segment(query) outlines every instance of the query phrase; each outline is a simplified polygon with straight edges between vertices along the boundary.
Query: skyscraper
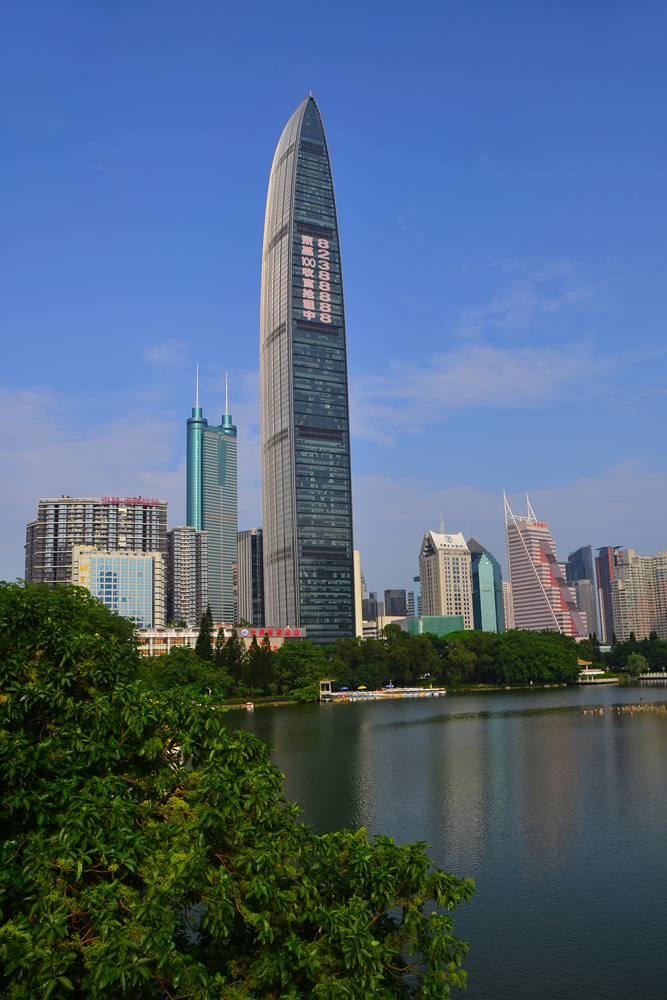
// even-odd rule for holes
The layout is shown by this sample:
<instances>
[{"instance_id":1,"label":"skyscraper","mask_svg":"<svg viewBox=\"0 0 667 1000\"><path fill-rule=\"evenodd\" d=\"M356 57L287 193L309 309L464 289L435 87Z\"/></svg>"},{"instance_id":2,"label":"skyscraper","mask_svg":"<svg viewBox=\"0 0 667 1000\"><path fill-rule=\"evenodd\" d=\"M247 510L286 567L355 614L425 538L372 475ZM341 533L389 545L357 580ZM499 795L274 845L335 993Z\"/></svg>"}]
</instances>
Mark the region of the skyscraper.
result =
<instances>
[{"instance_id":1,"label":"skyscraper","mask_svg":"<svg viewBox=\"0 0 667 1000\"><path fill-rule=\"evenodd\" d=\"M621 547L613 547L607 546L598 549L598 555L595 559L599 609L600 613L600 638L605 643L611 643L614 633L612 591L611 586L614 579L614 570L617 563Z\"/></svg>"},{"instance_id":2,"label":"skyscraper","mask_svg":"<svg viewBox=\"0 0 667 1000\"><path fill-rule=\"evenodd\" d=\"M556 549L546 523L538 522L528 500L526 516L515 515L504 498L510 580L513 602L515 628L535 631L552 630L573 636L588 636L587 626L577 608L575 597L568 587L564 570L557 560Z\"/></svg>"},{"instance_id":3,"label":"skyscraper","mask_svg":"<svg viewBox=\"0 0 667 1000\"><path fill-rule=\"evenodd\" d=\"M591 545L586 545L569 554L565 566L567 583L575 595L578 610L585 615L588 632L597 634L600 638L600 630L598 622L595 579L594 577L592 549Z\"/></svg>"},{"instance_id":4,"label":"skyscraper","mask_svg":"<svg viewBox=\"0 0 667 1000\"><path fill-rule=\"evenodd\" d=\"M198 402L198 389L196 403L187 422L187 525L207 533L208 567L208 599L215 624L233 624L235 619L234 594L234 565L237 561L238 516L237 511L237 431L227 407L219 426L209 425Z\"/></svg>"},{"instance_id":5,"label":"skyscraper","mask_svg":"<svg viewBox=\"0 0 667 1000\"><path fill-rule=\"evenodd\" d=\"M29 582L72 583L72 551L75 545L93 545L103 550L126 550L144 552L161 552L166 555L167 502L143 497L63 497L40 499L38 503L38 517L27 524L25 580Z\"/></svg>"},{"instance_id":6,"label":"skyscraper","mask_svg":"<svg viewBox=\"0 0 667 1000\"><path fill-rule=\"evenodd\" d=\"M262 528L254 528L238 533L238 596L239 618L249 622L258 627L262 627L266 624L264 616L263 536Z\"/></svg>"},{"instance_id":7,"label":"skyscraper","mask_svg":"<svg viewBox=\"0 0 667 1000\"><path fill-rule=\"evenodd\" d=\"M474 629L472 597L471 554L461 533L450 534L427 531L424 536L419 559L423 615L434 617L463 617L464 629Z\"/></svg>"},{"instance_id":8,"label":"skyscraper","mask_svg":"<svg viewBox=\"0 0 667 1000\"><path fill-rule=\"evenodd\" d=\"M493 555L480 544L475 538L471 537L467 544L471 553L472 595L474 628L478 630L501 633L505 630L502 581L502 574L500 565Z\"/></svg>"},{"instance_id":9,"label":"skyscraper","mask_svg":"<svg viewBox=\"0 0 667 1000\"><path fill-rule=\"evenodd\" d=\"M395 589L389 589L384 591L384 601L385 615L398 617L407 615L407 599L405 590Z\"/></svg>"},{"instance_id":10,"label":"skyscraper","mask_svg":"<svg viewBox=\"0 0 667 1000\"><path fill-rule=\"evenodd\" d=\"M184 620L189 628L198 627L209 602L208 591L208 533L189 526L175 526L167 531L167 619L178 623Z\"/></svg>"},{"instance_id":11,"label":"skyscraper","mask_svg":"<svg viewBox=\"0 0 667 1000\"><path fill-rule=\"evenodd\" d=\"M355 633L353 546L346 346L341 263L336 208L327 144L318 107L312 96L305 99L286 124L274 156L267 199L262 268L260 378L265 595L266 621L306 627L312 641L325 644Z\"/></svg>"}]
</instances>

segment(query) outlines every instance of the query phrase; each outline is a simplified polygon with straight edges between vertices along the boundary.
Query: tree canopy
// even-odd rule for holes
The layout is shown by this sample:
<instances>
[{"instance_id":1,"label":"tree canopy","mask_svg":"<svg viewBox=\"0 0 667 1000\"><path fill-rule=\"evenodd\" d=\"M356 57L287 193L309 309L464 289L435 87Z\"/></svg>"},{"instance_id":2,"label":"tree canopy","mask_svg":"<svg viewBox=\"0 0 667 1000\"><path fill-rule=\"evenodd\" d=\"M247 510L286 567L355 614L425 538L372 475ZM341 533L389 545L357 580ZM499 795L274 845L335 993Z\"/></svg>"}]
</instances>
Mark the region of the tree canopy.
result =
<instances>
[{"instance_id":1,"label":"tree canopy","mask_svg":"<svg viewBox=\"0 0 667 1000\"><path fill-rule=\"evenodd\" d=\"M0 584L0 843L0 995L19 1000L94 998L235 1000L239 997L383 1000L449 996L450 985L465 983L460 964L467 947L452 934L452 911L474 891L471 882L436 868L429 860L424 844L397 845L388 837L369 838L364 830L315 836L281 794L281 776L270 761L268 748L250 734L226 731L227 715L208 699L174 688L159 693L143 684L131 626L80 588Z\"/></svg>"}]
</instances>

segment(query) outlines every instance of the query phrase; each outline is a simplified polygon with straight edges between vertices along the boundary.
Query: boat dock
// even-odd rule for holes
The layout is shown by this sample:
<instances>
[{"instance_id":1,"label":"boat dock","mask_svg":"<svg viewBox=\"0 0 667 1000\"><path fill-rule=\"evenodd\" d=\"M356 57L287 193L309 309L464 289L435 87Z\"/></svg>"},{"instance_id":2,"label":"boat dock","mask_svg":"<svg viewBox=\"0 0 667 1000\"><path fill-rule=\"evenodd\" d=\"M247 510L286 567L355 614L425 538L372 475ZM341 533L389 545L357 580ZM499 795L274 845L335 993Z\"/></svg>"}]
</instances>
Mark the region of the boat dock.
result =
<instances>
[{"instance_id":1,"label":"boat dock","mask_svg":"<svg viewBox=\"0 0 667 1000\"><path fill-rule=\"evenodd\" d=\"M323 679L320 683L320 702L351 702L373 700L386 700L400 698L416 698L439 697L445 696L447 692L445 688L409 688L389 687L377 690L331 691L331 681Z\"/></svg>"}]
</instances>

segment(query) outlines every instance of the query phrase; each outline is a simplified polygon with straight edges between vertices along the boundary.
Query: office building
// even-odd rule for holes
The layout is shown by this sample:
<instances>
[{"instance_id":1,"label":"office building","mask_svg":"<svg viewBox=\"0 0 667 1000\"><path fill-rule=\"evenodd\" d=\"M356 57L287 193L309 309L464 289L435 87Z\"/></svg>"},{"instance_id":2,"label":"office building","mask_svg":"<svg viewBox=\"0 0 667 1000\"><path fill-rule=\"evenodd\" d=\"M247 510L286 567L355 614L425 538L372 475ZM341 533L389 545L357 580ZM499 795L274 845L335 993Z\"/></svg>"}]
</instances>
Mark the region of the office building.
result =
<instances>
[{"instance_id":1,"label":"office building","mask_svg":"<svg viewBox=\"0 0 667 1000\"><path fill-rule=\"evenodd\" d=\"M273 160L267 201L262 268L260 378L265 595L267 621L287 621L307 627L310 640L326 644L355 633L353 542L346 343L341 262L336 209L328 150L319 110L313 97L304 99L286 125Z\"/></svg>"},{"instance_id":2,"label":"office building","mask_svg":"<svg viewBox=\"0 0 667 1000\"><path fill-rule=\"evenodd\" d=\"M258 627L264 626L264 578L263 555L263 535L262 528L253 528L238 533L237 551L238 579L238 620L244 620Z\"/></svg>"},{"instance_id":3,"label":"office building","mask_svg":"<svg viewBox=\"0 0 667 1000\"><path fill-rule=\"evenodd\" d=\"M617 553L614 571L614 578L611 583L611 595L613 626L613 633L618 641L626 641L633 632L637 641L646 638L654 631L659 639L667 640L667 551L660 551L653 557L638 556L631 548Z\"/></svg>"},{"instance_id":4,"label":"office building","mask_svg":"<svg viewBox=\"0 0 667 1000\"><path fill-rule=\"evenodd\" d=\"M597 589L600 620L600 640L607 644L611 643L614 633L612 591L611 585L614 579L614 571L621 550L619 546L606 546L598 549L598 555L595 559Z\"/></svg>"},{"instance_id":5,"label":"office building","mask_svg":"<svg viewBox=\"0 0 667 1000\"><path fill-rule=\"evenodd\" d=\"M475 538L471 537L467 544L471 554L472 594L474 628L478 630L501 633L505 631L503 602L502 573L500 565L493 555L480 544Z\"/></svg>"},{"instance_id":6,"label":"office building","mask_svg":"<svg viewBox=\"0 0 667 1000\"><path fill-rule=\"evenodd\" d=\"M215 624L231 624L235 623L235 566L237 562L238 506L237 491L237 430L228 411L227 398L221 425L209 425L199 404L197 387L196 403L187 422L187 522L189 526L207 533L208 571L208 598Z\"/></svg>"},{"instance_id":7,"label":"office building","mask_svg":"<svg viewBox=\"0 0 667 1000\"><path fill-rule=\"evenodd\" d=\"M595 633L599 638L601 634L598 622L596 590L594 570L594 562L591 545L586 545L569 554L565 566L567 583L575 595L578 610L585 616L587 627L590 634Z\"/></svg>"},{"instance_id":8,"label":"office building","mask_svg":"<svg viewBox=\"0 0 667 1000\"><path fill-rule=\"evenodd\" d=\"M415 585L414 589L415 601L415 611L417 616L421 616L423 611L422 604L420 578L419 576L413 578L413 582Z\"/></svg>"},{"instance_id":9,"label":"office building","mask_svg":"<svg viewBox=\"0 0 667 1000\"><path fill-rule=\"evenodd\" d=\"M405 616L407 612L407 604L406 591L397 589L384 590L384 612L386 616L399 617Z\"/></svg>"},{"instance_id":10,"label":"office building","mask_svg":"<svg viewBox=\"0 0 667 1000\"><path fill-rule=\"evenodd\" d=\"M424 536L419 559L423 617L463 616L465 630L474 628L472 597L471 554L461 533L450 534L427 531Z\"/></svg>"},{"instance_id":11,"label":"office building","mask_svg":"<svg viewBox=\"0 0 667 1000\"><path fill-rule=\"evenodd\" d=\"M588 633L586 623L577 609L575 597L567 585L565 572L562 565L558 563L555 545L545 522L538 522L528 500L526 516L514 515L506 498L504 498L510 582L512 593L515 628L534 631L553 630L575 637L586 637Z\"/></svg>"},{"instance_id":12,"label":"office building","mask_svg":"<svg viewBox=\"0 0 667 1000\"><path fill-rule=\"evenodd\" d=\"M124 550L102 550L94 546L76 545L72 547L71 583L84 587L101 600L111 611L134 622L138 628L150 628L165 625L165 559L162 552L139 552Z\"/></svg>"},{"instance_id":13,"label":"office building","mask_svg":"<svg viewBox=\"0 0 667 1000\"><path fill-rule=\"evenodd\" d=\"M363 639L363 594L366 590L366 586L361 567L359 550L354 550L354 595L355 601L354 605L355 615L355 636Z\"/></svg>"},{"instance_id":14,"label":"office building","mask_svg":"<svg viewBox=\"0 0 667 1000\"><path fill-rule=\"evenodd\" d=\"M64 496L58 498L40 499L38 503L38 518L27 523L25 578L27 582L64 583L72 583L72 552L75 545L93 545L104 550L159 552L166 556L167 502L140 497L109 497L83 498Z\"/></svg>"},{"instance_id":15,"label":"office building","mask_svg":"<svg viewBox=\"0 0 667 1000\"><path fill-rule=\"evenodd\" d=\"M415 600L415 595L414 591L408 591L407 594L406 610L406 614L408 618L413 618L417 617L416 613Z\"/></svg>"},{"instance_id":16,"label":"office building","mask_svg":"<svg viewBox=\"0 0 667 1000\"><path fill-rule=\"evenodd\" d=\"M192 628L198 627L209 602L208 593L208 540L207 533L190 526L175 526L167 530L167 584L166 588L167 620L179 624L184 621L187 627Z\"/></svg>"},{"instance_id":17,"label":"office building","mask_svg":"<svg viewBox=\"0 0 667 1000\"><path fill-rule=\"evenodd\" d=\"M511 587L509 581L502 581L503 612L505 629L507 630L515 628L512 594Z\"/></svg>"},{"instance_id":18,"label":"office building","mask_svg":"<svg viewBox=\"0 0 667 1000\"><path fill-rule=\"evenodd\" d=\"M367 597L362 599L362 620L368 622L376 622L378 614L377 599L377 592L368 592Z\"/></svg>"}]
</instances>

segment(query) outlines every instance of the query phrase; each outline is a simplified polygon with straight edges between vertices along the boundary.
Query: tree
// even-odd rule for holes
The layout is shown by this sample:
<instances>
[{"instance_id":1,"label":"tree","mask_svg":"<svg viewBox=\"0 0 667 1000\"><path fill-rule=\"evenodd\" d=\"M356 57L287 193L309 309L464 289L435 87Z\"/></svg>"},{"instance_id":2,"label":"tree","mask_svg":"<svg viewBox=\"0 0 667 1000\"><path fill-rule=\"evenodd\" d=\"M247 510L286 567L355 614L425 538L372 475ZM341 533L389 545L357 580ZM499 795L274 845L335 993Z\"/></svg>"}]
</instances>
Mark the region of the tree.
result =
<instances>
[{"instance_id":1,"label":"tree","mask_svg":"<svg viewBox=\"0 0 667 1000\"><path fill-rule=\"evenodd\" d=\"M249 690L265 694L270 694L270 686L273 679L272 658L273 654L271 648L269 638L266 634L259 645L257 639L253 637L244 666L243 680Z\"/></svg>"},{"instance_id":2,"label":"tree","mask_svg":"<svg viewBox=\"0 0 667 1000\"><path fill-rule=\"evenodd\" d=\"M273 680L277 694L290 695L304 701L316 701L319 696L319 681L330 673L329 664L323 647L315 645L308 640L285 641L272 656Z\"/></svg>"},{"instance_id":3,"label":"tree","mask_svg":"<svg viewBox=\"0 0 667 1000\"><path fill-rule=\"evenodd\" d=\"M213 618L210 605L208 605L206 611L203 613L200 624L200 628L195 647L195 652L200 659L206 661L211 661L213 657L213 645L211 636L214 626Z\"/></svg>"},{"instance_id":4,"label":"tree","mask_svg":"<svg viewBox=\"0 0 667 1000\"><path fill-rule=\"evenodd\" d=\"M76 588L21 587L0 584L0 758L2 863L0 867L0 995L25 1000L121 1000L155 1000L166 997L230 1000L243 996L382 1000L448 996L450 984L463 985L466 976L458 966L468 947L452 935L452 911L474 891L473 884L432 866L422 844L395 845L389 838L345 831L318 837L298 820L298 811L281 797L281 777L270 761L268 748L248 733L225 734L225 713L173 691L156 697L133 680L139 665L133 640L95 598L82 599Z\"/></svg>"},{"instance_id":5,"label":"tree","mask_svg":"<svg viewBox=\"0 0 667 1000\"><path fill-rule=\"evenodd\" d=\"M646 658L641 653L633 652L629 654L627 661L627 669L630 674L634 676L637 676L648 671L648 664Z\"/></svg>"},{"instance_id":6,"label":"tree","mask_svg":"<svg viewBox=\"0 0 667 1000\"><path fill-rule=\"evenodd\" d=\"M245 646L239 639L234 628L229 638L225 640L224 630L220 629L218 634L215 652L215 662L218 667L225 670L234 681L238 682L242 679L246 656Z\"/></svg>"}]
</instances>

